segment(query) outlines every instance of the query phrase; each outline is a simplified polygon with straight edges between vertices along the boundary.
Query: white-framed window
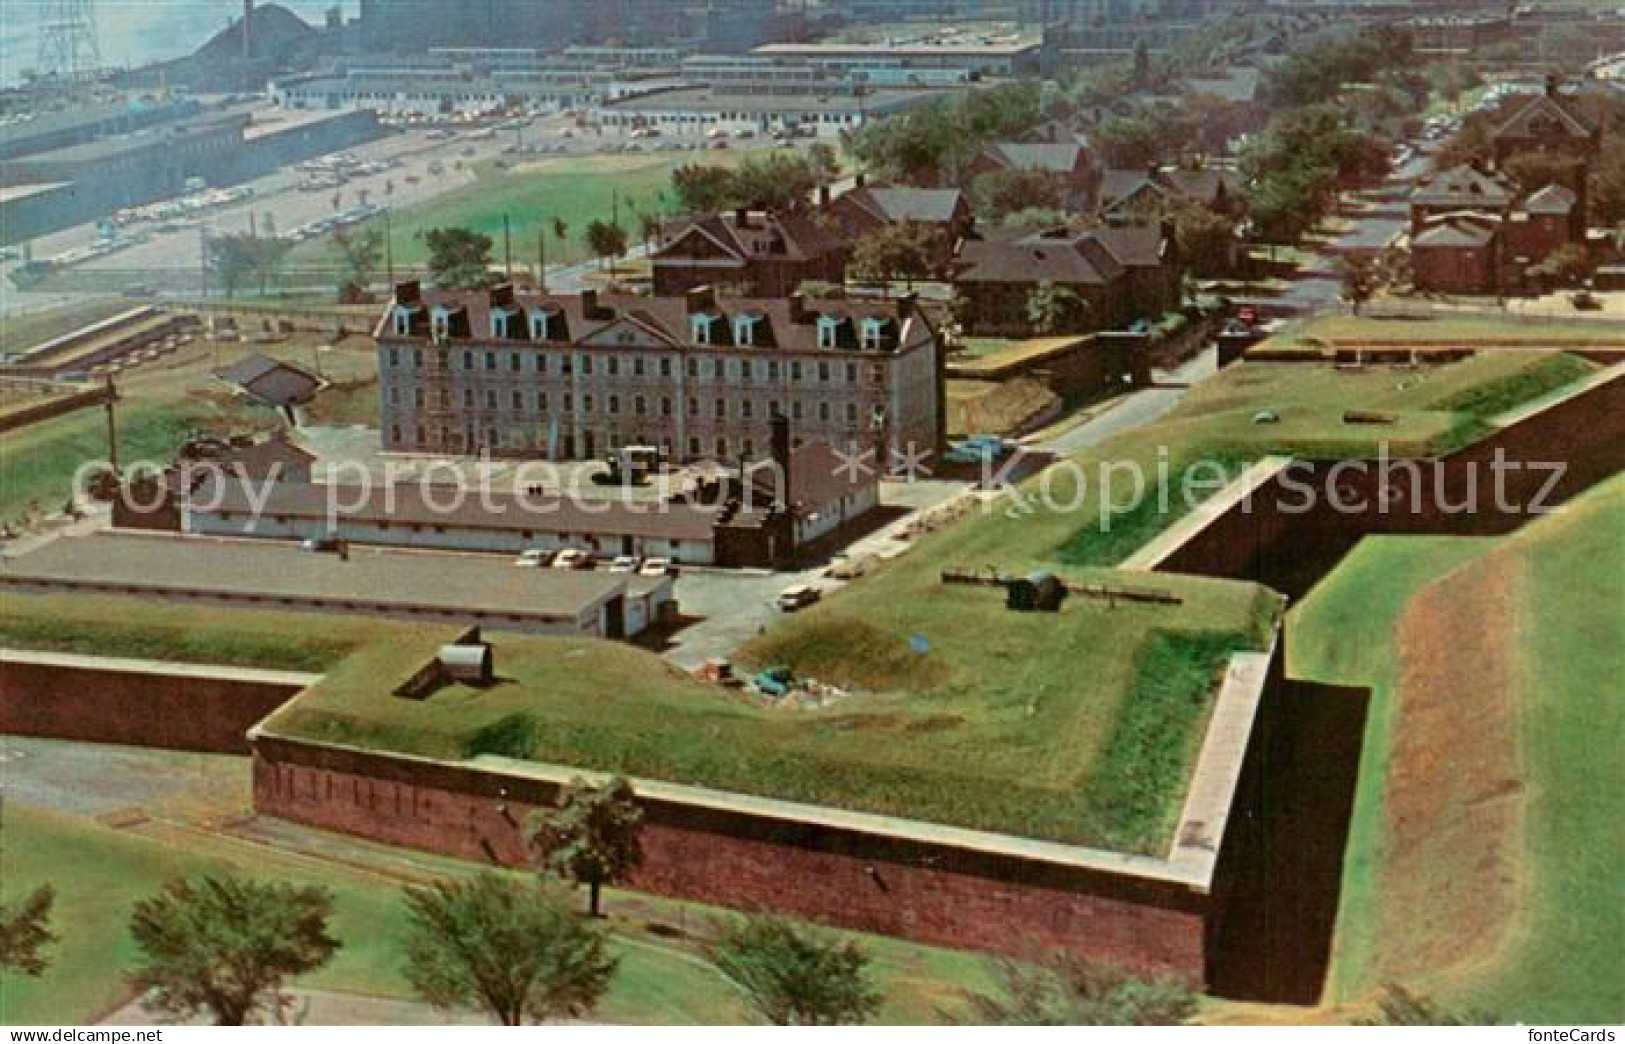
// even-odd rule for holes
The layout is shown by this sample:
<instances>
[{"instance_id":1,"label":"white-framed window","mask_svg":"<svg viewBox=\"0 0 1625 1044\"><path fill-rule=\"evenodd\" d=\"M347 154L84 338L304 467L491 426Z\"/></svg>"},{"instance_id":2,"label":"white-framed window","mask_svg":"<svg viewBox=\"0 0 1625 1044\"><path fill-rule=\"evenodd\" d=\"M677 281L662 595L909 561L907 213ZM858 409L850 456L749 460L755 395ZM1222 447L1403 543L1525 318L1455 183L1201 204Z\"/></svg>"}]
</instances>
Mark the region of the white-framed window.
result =
<instances>
[{"instance_id":1,"label":"white-framed window","mask_svg":"<svg viewBox=\"0 0 1625 1044\"><path fill-rule=\"evenodd\" d=\"M491 337L499 339L506 339L508 335L508 313L500 310L493 310L490 314Z\"/></svg>"},{"instance_id":2,"label":"white-framed window","mask_svg":"<svg viewBox=\"0 0 1625 1044\"><path fill-rule=\"evenodd\" d=\"M823 348L833 348L837 346L839 320L829 316L821 316L817 321L817 329L818 347Z\"/></svg>"},{"instance_id":3,"label":"white-framed window","mask_svg":"<svg viewBox=\"0 0 1625 1044\"><path fill-rule=\"evenodd\" d=\"M711 342L711 329L712 317L703 313L691 316L691 340L696 344L708 346Z\"/></svg>"},{"instance_id":4,"label":"white-framed window","mask_svg":"<svg viewBox=\"0 0 1625 1044\"><path fill-rule=\"evenodd\" d=\"M861 345L864 350L876 350L880 348L884 329L884 320L873 318L867 318L862 321L861 328Z\"/></svg>"},{"instance_id":5,"label":"white-framed window","mask_svg":"<svg viewBox=\"0 0 1625 1044\"><path fill-rule=\"evenodd\" d=\"M734 339L736 344L742 346L754 346L754 333L756 322L756 318L752 316L739 316L734 319Z\"/></svg>"},{"instance_id":6,"label":"white-framed window","mask_svg":"<svg viewBox=\"0 0 1625 1044\"><path fill-rule=\"evenodd\" d=\"M398 335L405 335L409 333L411 316L410 311L404 307L397 306L393 313L393 332Z\"/></svg>"},{"instance_id":7,"label":"white-framed window","mask_svg":"<svg viewBox=\"0 0 1625 1044\"><path fill-rule=\"evenodd\" d=\"M530 313L530 323L531 339L538 341L546 340L548 335L548 317L546 313L538 309Z\"/></svg>"},{"instance_id":8,"label":"white-framed window","mask_svg":"<svg viewBox=\"0 0 1625 1044\"><path fill-rule=\"evenodd\" d=\"M431 336L436 341L444 340L448 335L449 329L449 314L441 309L436 309L431 314Z\"/></svg>"}]
</instances>

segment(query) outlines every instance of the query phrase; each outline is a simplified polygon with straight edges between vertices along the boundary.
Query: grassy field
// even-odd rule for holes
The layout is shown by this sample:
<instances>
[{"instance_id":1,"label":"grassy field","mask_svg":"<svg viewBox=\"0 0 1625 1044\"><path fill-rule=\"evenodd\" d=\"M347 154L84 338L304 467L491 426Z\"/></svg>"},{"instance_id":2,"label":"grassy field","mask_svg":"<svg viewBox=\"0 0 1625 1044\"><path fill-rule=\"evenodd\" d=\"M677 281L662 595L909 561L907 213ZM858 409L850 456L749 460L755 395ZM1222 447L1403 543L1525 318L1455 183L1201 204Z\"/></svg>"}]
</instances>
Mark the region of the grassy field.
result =
<instances>
[{"instance_id":1,"label":"grassy field","mask_svg":"<svg viewBox=\"0 0 1625 1044\"><path fill-rule=\"evenodd\" d=\"M399 886L427 876L424 870L380 872L359 861L342 865L224 837L189 833L177 840L121 831L89 821L11 803L5 809L5 845L0 850L0 878L7 900L47 881L58 890L52 929L61 938L51 951L52 965L40 980L8 975L0 996L0 1024L29 1025L90 1022L133 998L122 976L137 954L126 928L132 905L178 875L228 871L325 886L335 894L334 933L344 944L330 965L294 985L371 996L412 998L401 969L400 944L406 925ZM736 990L705 958L705 943L727 911L612 891L605 900L621 966L595 1017L609 1022L643 1024L725 1024L746 1021L747 1013ZM872 954L877 983L887 998L880 1020L899 1025L935 1021L941 1008L953 1008L962 986L986 989L986 970L978 957L874 937L854 936ZM413 864L445 875L469 872L469 865L425 858Z\"/></svg>"},{"instance_id":2,"label":"grassy field","mask_svg":"<svg viewBox=\"0 0 1625 1044\"><path fill-rule=\"evenodd\" d=\"M128 371L119 382L118 420L121 464L127 467L138 462L166 464L190 431L231 432L273 429L282 423L272 412L235 396L208 375L250 353L261 353L309 368L318 367L333 384L310 408L312 422L328 424L376 423L376 359L370 338L352 336L324 351L325 337L302 333L273 343L212 345L198 340L173 354ZM75 471L83 462L107 460L106 418L103 410L90 408L0 435L0 522L15 524L59 509L68 497Z\"/></svg>"},{"instance_id":3,"label":"grassy field","mask_svg":"<svg viewBox=\"0 0 1625 1044\"><path fill-rule=\"evenodd\" d=\"M494 259L502 260L503 215L509 217L515 264L527 266L536 262L538 229L547 231L546 251L548 264L589 259L583 240L584 229L594 219L608 220L618 204L620 220L635 243L638 237L638 213L668 214L676 207L669 185L672 170L687 164L731 165L747 153L733 150L700 154L636 154L549 158L506 169L481 168L476 182L424 202L393 211L391 233L394 263L417 266L428 259L422 232L437 227L460 227L491 235L495 244ZM337 255L329 241L312 240L295 248L291 263L333 262ZM553 221L558 217L568 223L568 238L561 244L553 235Z\"/></svg>"},{"instance_id":4,"label":"grassy field","mask_svg":"<svg viewBox=\"0 0 1625 1044\"><path fill-rule=\"evenodd\" d=\"M1458 952L1407 985L1506 1021L1612 1023L1625 1018L1625 963L1616 941L1625 931L1625 835L1617 802L1625 789L1617 738L1625 733L1625 715L1606 680L1625 675L1625 605L1619 600L1618 579L1625 567L1616 536L1625 525L1625 478L1615 478L1564 512L1500 541L1392 537L1368 540L1288 617L1289 670L1296 676L1374 687L1347 859L1329 1002L1359 1004L1420 949ZM1396 763L1399 620L1425 590L1458 598L1491 573L1512 585L1513 646L1514 764L1498 766L1518 781L1516 836L1502 839L1485 832L1475 847L1425 838L1396 839L1390 806L1394 779L1427 771L1423 763ZM1515 881L1507 909L1487 923L1434 924L1422 911L1393 908L1400 900L1380 883L1402 854L1430 860L1440 879L1469 879L1503 846L1516 853ZM1467 712L1444 758L1484 750L1479 713ZM1468 821L1479 811L1441 798L1440 818ZM1461 615L1482 621L1504 606L1466 605ZM1440 656L1469 643L1436 636ZM1479 665L1462 663L1455 667L1464 678Z\"/></svg>"},{"instance_id":5,"label":"grassy field","mask_svg":"<svg viewBox=\"0 0 1625 1044\"><path fill-rule=\"evenodd\" d=\"M1397 344L1426 341L1458 341L1469 347L1474 340L1513 341L1522 339L1541 341L1571 341L1578 347L1600 342L1618 344L1625 336L1618 323L1599 322L1578 314L1573 319L1555 318L1548 319L1467 315L1444 315L1428 318L1381 318L1341 315L1320 317L1294 325L1281 334L1270 339L1263 347L1287 347L1318 343L1327 344L1343 341L1366 341Z\"/></svg>"}]
</instances>

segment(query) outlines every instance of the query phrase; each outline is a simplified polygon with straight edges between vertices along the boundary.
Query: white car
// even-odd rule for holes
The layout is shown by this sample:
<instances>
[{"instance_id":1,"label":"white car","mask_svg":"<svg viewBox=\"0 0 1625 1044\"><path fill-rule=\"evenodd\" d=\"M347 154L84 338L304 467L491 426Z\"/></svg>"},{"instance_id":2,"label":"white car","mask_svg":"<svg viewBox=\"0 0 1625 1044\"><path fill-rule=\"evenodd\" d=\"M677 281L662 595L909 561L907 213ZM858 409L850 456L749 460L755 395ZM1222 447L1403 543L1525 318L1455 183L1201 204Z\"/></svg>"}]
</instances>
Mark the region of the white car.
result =
<instances>
[{"instance_id":1,"label":"white car","mask_svg":"<svg viewBox=\"0 0 1625 1044\"><path fill-rule=\"evenodd\" d=\"M615 558L607 569L609 573L629 574L637 572L641 562L636 556L624 555Z\"/></svg>"},{"instance_id":2,"label":"white car","mask_svg":"<svg viewBox=\"0 0 1625 1044\"><path fill-rule=\"evenodd\" d=\"M670 559L654 557L645 560L638 571L640 575L648 576L677 575L677 568Z\"/></svg>"},{"instance_id":3,"label":"white car","mask_svg":"<svg viewBox=\"0 0 1625 1044\"><path fill-rule=\"evenodd\" d=\"M532 568L545 568L551 563L553 556L553 551L541 549L528 549L521 552L514 562L515 567Z\"/></svg>"},{"instance_id":4,"label":"white car","mask_svg":"<svg viewBox=\"0 0 1625 1044\"><path fill-rule=\"evenodd\" d=\"M568 548L558 552L552 561L551 567L555 569L572 569L583 570L592 568L592 560L590 554L584 550Z\"/></svg>"}]
</instances>

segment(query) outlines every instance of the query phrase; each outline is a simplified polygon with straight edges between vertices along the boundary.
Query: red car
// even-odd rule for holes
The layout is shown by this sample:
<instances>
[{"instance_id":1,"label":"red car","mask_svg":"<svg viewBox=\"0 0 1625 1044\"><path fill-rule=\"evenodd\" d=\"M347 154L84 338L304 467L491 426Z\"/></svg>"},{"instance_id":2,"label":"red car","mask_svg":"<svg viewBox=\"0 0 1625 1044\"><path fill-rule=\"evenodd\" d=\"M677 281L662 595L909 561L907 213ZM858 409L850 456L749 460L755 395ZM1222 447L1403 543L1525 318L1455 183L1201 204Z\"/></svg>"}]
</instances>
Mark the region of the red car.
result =
<instances>
[{"instance_id":1,"label":"red car","mask_svg":"<svg viewBox=\"0 0 1625 1044\"><path fill-rule=\"evenodd\" d=\"M1260 317L1257 307L1252 305L1241 305L1237 311L1237 317L1240 321L1249 325L1256 325Z\"/></svg>"}]
</instances>

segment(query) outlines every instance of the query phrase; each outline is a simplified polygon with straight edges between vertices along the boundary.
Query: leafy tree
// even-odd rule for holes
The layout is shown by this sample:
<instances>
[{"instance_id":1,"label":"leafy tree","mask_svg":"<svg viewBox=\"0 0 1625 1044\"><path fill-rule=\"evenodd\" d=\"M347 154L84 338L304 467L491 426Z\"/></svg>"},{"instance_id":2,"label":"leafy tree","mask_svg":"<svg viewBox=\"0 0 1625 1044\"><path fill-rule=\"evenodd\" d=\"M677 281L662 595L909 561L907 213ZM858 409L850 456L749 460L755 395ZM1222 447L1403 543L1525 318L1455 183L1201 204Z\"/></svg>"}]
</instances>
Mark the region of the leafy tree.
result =
<instances>
[{"instance_id":1,"label":"leafy tree","mask_svg":"<svg viewBox=\"0 0 1625 1044\"><path fill-rule=\"evenodd\" d=\"M334 235L334 241L339 251L344 276L339 288L340 301L352 302L361 300L376 273L383 254L383 233L376 225L367 225L355 231L342 231Z\"/></svg>"},{"instance_id":2,"label":"leafy tree","mask_svg":"<svg viewBox=\"0 0 1625 1044\"><path fill-rule=\"evenodd\" d=\"M1042 121L1046 112L1042 93L1035 79L997 86L986 90L953 94L900 114L865 124L851 138L851 150L868 171L885 180L921 185L958 184L970 160L989 142L1022 138Z\"/></svg>"},{"instance_id":3,"label":"leafy tree","mask_svg":"<svg viewBox=\"0 0 1625 1044\"><path fill-rule=\"evenodd\" d=\"M1172 214L1180 254L1190 272L1205 277L1217 277L1229 275L1233 267L1236 225L1233 220L1202 205L1187 204L1178 207Z\"/></svg>"},{"instance_id":4,"label":"leafy tree","mask_svg":"<svg viewBox=\"0 0 1625 1044\"><path fill-rule=\"evenodd\" d=\"M263 283L292 246L291 241L277 238L271 238L245 233L209 237L206 241L207 266L218 278L227 298L234 297L236 292L249 277L258 275Z\"/></svg>"},{"instance_id":5,"label":"leafy tree","mask_svg":"<svg viewBox=\"0 0 1625 1044\"><path fill-rule=\"evenodd\" d=\"M1387 984L1378 1002L1379 1015L1371 1019L1359 1021L1358 1025L1375 1026L1461 1026L1494 1024L1495 1019L1482 1012L1471 1011L1459 1013L1450 1011L1427 996L1413 993L1398 984Z\"/></svg>"},{"instance_id":6,"label":"leafy tree","mask_svg":"<svg viewBox=\"0 0 1625 1044\"><path fill-rule=\"evenodd\" d=\"M688 213L705 213L726 209L734 204L736 184L732 171L725 167L700 164L687 164L674 169L671 176L672 187L681 208Z\"/></svg>"},{"instance_id":7,"label":"leafy tree","mask_svg":"<svg viewBox=\"0 0 1625 1044\"><path fill-rule=\"evenodd\" d=\"M1041 282L1029 293L1026 304L1028 321L1037 332L1052 335L1080 332L1088 313L1088 303L1069 287L1046 280Z\"/></svg>"},{"instance_id":8,"label":"leafy tree","mask_svg":"<svg viewBox=\"0 0 1625 1044\"><path fill-rule=\"evenodd\" d=\"M429 252L428 267L430 278L438 288L458 290L480 289L489 285L492 279L490 270L493 242L490 236L462 228L438 228L427 230L423 235Z\"/></svg>"},{"instance_id":9,"label":"leafy tree","mask_svg":"<svg viewBox=\"0 0 1625 1044\"><path fill-rule=\"evenodd\" d=\"M43 951L58 939L48 928L55 897L54 889L47 883L37 888L26 896L12 903L0 904L0 975L12 970L36 978L44 972L49 962Z\"/></svg>"},{"instance_id":10,"label":"leafy tree","mask_svg":"<svg viewBox=\"0 0 1625 1044\"><path fill-rule=\"evenodd\" d=\"M840 173L839 157L834 147L826 143L819 142L811 145L805 151L806 160L818 183L827 183L837 177Z\"/></svg>"},{"instance_id":11,"label":"leafy tree","mask_svg":"<svg viewBox=\"0 0 1625 1044\"><path fill-rule=\"evenodd\" d=\"M553 887L487 872L466 880L446 881L405 890L409 916L405 976L422 998L439 1008L480 1005L507 1026L521 1025L527 1017L536 1021L590 1013L607 988L618 966L602 932L567 909L567 900Z\"/></svg>"},{"instance_id":12,"label":"leafy tree","mask_svg":"<svg viewBox=\"0 0 1625 1044\"><path fill-rule=\"evenodd\" d=\"M1002 221L1009 213L1038 208L1052 209L1061 207L1064 201L1056 180L1046 172L1033 170L995 170L982 175L972 182L971 195L979 216L992 221Z\"/></svg>"},{"instance_id":13,"label":"leafy tree","mask_svg":"<svg viewBox=\"0 0 1625 1044\"><path fill-rule=\"evenodd\" d=\"M595 786L578 777L562 789L555 809L533 814L527 825L527 841L544 847L546 866L576 884L589 886L589 911L594 918L600 915L601 886L621 880L642 862L643 855L639 835L643 817L631 784L625 778L616 778Z\"/></svg>"},{"instance_id":14,"label":"leafy tree","mask_svg":"<svg viewBox=\"0 0 1625 1044\"><path fill-rule=\"evenodd\" d=\"M1038 207L1019 210L1006 214L1000 223L1002 227L1020 229L1046 229L1063 227L1071 225L1075 219L1074 215L1065 210L1049 207Z\"/></svg>"},{"instance_id":15,"label":"leafy tree","mask_svg":"<svg viewBox=\"0 0 1625 1044\"><path fill-rule=\"evenodd\" d=\"M619 225L594 218L587 226L584 233L585 244L601 265L605 260L609 260L612 274L614 260L626 253L628 242L626 230Z\"/></svg>"},{"instance_id":16,"label":"leafy tree","mask_svg":"<svg viewBox=\"0 0 1625 1044\"><path fill-rule=\"evenodd\" d=\"M732 171L732 205L759 207L771 210L781 210L805 204L819 183L820 177L804 154L774 150L749 156Z\"/></svg>"},{"instance_id":17,"label":"leafy tree","mask_svg":"<svg viewBox=\"0 0 1625 1044\"><path fill-rule=\"evenodd\" d=\"M911 286L914 280L929 278L949 250L944 233L933 227L912 222L900 222L877 228L860 239L853 250L851 265L853 275L861 279L880 281L888 285L898 279L906 279Z\"/></svg>"},{"instance_id":18,"label":"leafy tree","mask_svg":"<svg viewBox=\"0 0 1625 1044\"><path fill-rule=\"evenodd\" d=\"M1529 267L1527 274L1538 283L1560 286L1577 286L1590 277L1594 269L1594 265L1586 249L1578 243L1568 243L1559 247L1540 262Z\"/></svg>"},{"instance_id":19,"label":"leafy tree","mask_svg":"<svg viewBox=\"0 0 1625 1044\"><path fill-rule=\"evenodd\" d=\"M1549 185L1558 184L1574 189L1581 188L1580 179L1585 173L1585 165L1561 153L1521 152L1508 157L1503 166L1504 171L1517 183L1523 192L1532 193Z\"/></svg>"},{"instance_id":20,"label":"leafy tree","mask_svg":"<svg viewBox=\"0 0 1625 1044\"><path fill-rule=\"evenodd\" d=\"M654 243L660 236L662 229L662 221L658 214L650 212L640 212L636 215L641 240L645 249L652 252Z\"/></svg>"},{"instance_id":21,"label":"leafy tree","mask_svg":"<svg viewBox=\"0 0 1625 1044\"><path fill-rule=\"evenodd\" d=\"M1358 315L1363 304L1375 295L1379 282L1378 270L1373 260L1362 255L1348 255L1340 262L1342 297L1350 302L1353 314Z\"/></svg>"},{"instance_id":22,"label":"leafy tree","mask_svg":"<svg viewBox=\"0 0 1625 1044\"><path fill-rule=\"evenodd\" d=\"M759 915L745 918L725 928L711 950L714 962L727 977L741 986L753 1010L773 1025L833 1026L862 1024L877 1015L883 998L870 979L868 954L856 944L780 917Z\"/></svg>"},{"instance_id":23,"label":"leafy tree","mask_svg":"<svg viewBox=\"0 0 1625 1044\"><path fill-rule=\"evenodd\" d=\"M992 960L988 968L997 988L990 993L966 992L964 1021L981 1025L1157 1026L1186 1024L1196 1012L1198 998L1185 981L1173 976L1142 978L1125 968L1086 961L1063 950L1030 963L1001 959Z\"/></svg>"},{"instance_id":24,"label":"leafy tree","mask_svg":"<svg viewBox=\"0 0 1625 1044\"><path fill-rule=\"evenodd\" d=\"M1588 194L1589 220L1596 224L1618 227L1625 225L1625 141L1616 135L1605 139L1605 144L1591 167L1590 189Z\"/></svg>"},{"instance_id":25,"label":"leafy tree","mask_svg":"<svg viewBox=\"0 0 1625 1044\"><path fill-rule=\"evenodd\" d=\"M137 988L150 993L145 1003L159 1012L183 1018L206 1010L219 1025L242 1025L264 1009L280 1010L282 985L287 977L308 973L326 964L341 944L327 932L334 901L328 890L225 876L170 881L159 894L136 904L129 929L142 955L130 978Z\"/></svg>"}]
</instances>

